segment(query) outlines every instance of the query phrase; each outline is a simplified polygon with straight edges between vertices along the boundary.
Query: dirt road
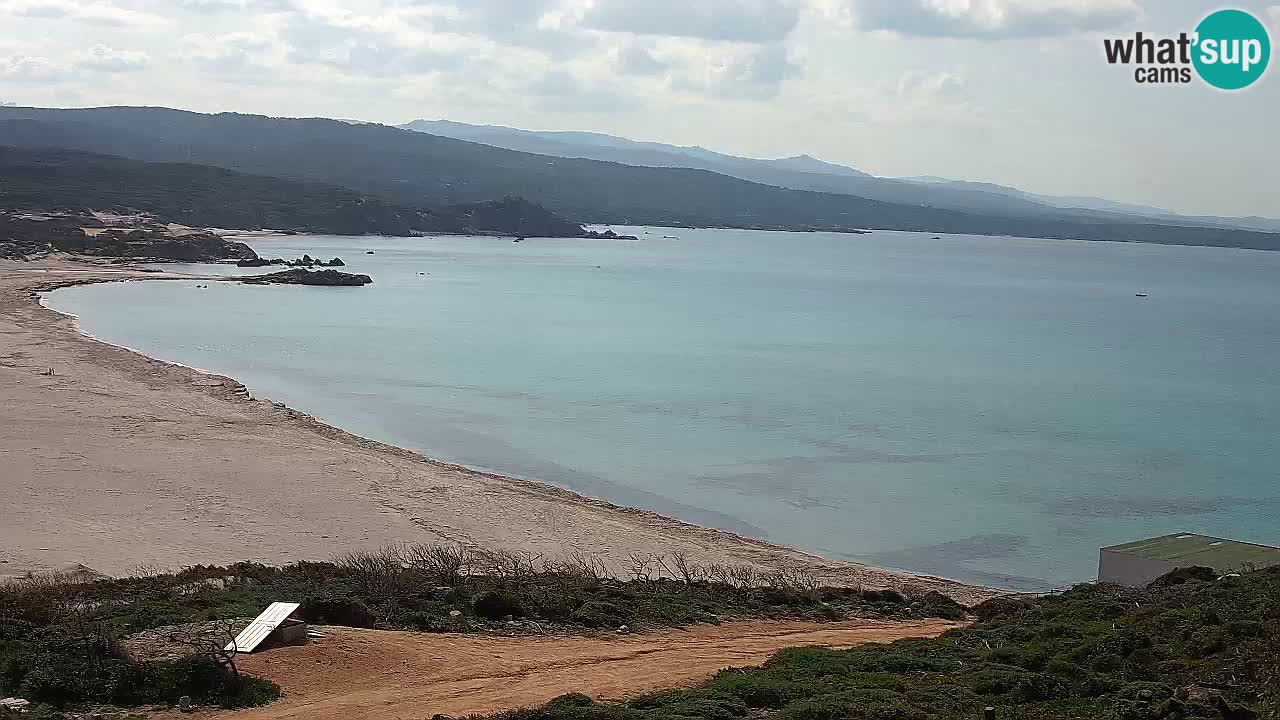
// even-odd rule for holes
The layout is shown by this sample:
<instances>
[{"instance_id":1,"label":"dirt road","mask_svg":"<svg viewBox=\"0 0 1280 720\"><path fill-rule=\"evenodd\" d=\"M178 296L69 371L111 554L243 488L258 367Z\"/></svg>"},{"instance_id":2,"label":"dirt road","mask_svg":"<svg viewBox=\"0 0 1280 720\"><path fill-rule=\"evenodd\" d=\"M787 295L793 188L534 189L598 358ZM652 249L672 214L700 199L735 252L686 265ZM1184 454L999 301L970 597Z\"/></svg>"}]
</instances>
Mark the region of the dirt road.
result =
<instances>
[{"instance_id":1,"label":"dirt road","mask_svg":"<svg viewBox=\"0 0 1280 720\"><path fill-rule=\"evenodd\" d=\"M490 637L473 635L423 634L326 628L327 638L304 647L279 649L241 658L241 668L276 681L283 689L283 700L264 708L217 715L223 720L260 720L290 718L314 720L405 719L424 720L437 713L458 716L540 704L567 692L582 692L598 699L620 699L655 689L689 686L723 668L757 665L782 648L809 645L847 647L868 642L887 642L902 638L935 636L956 625L942 620L912 622L853 621L838 623L734 623L613 638Z\"/></svg>"}]
</instances>

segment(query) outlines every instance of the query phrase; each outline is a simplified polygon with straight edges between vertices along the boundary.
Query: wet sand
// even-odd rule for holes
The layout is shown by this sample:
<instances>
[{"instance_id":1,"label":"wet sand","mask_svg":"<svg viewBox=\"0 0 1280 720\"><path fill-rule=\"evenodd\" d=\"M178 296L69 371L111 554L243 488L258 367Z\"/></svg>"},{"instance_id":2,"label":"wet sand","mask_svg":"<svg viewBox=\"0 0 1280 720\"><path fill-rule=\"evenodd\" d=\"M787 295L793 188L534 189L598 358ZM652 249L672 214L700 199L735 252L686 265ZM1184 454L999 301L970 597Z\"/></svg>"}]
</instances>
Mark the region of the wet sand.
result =
<instances>
[{"instance_id":1,"label":"wet sand","mask_svg":"<svg viewBox=\"0 0 1280 720\"><path fill-rule=\"evenodd\" d=\"M993 592L937 578L915 576L848 562L829 561L807 553L587 498L558 488L433 461L412 452L358 437L285 407L245 397L234 379L207 374L96 341L79 333L73 320L39 305L35 292L85 282L175 278L55 258L31 263L0 261L0 506L0 577L76 561L115 576L141 568L175 569L191 564L225 564L243 560L277 564L306 559L324 559L353 548L371 548L398 542L455 542L524 551L553 558L577 551L598 557L617 572L629 566L629 554L682 551L699 564L746 564L765 569L805 567L832 583L878 587L937 589L967 603L989 597Z\"/></svg>"}]
</instances>

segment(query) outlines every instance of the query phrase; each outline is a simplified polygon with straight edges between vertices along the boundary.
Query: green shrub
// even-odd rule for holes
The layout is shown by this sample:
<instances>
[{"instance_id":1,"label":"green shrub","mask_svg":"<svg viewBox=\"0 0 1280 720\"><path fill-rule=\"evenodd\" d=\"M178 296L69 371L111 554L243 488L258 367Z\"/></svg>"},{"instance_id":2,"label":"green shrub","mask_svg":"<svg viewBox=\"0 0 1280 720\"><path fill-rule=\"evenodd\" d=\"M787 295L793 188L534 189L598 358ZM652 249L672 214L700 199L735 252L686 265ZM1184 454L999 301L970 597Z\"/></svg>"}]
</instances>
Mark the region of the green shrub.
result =
<instances>
[{"instance_id":1,"label":"green shrub","mask_svg":"<svg viewBox=\"0 0 1280 720\"><path fill-rule=\"evenodd\" d=\"M557 697L548 702L548 707L558 709L577 707L586 707L592 705L594 701L589 696L579 693L569 693Z\"/></svg>"},{"instance_id":2,"label":"green shrub","mask_svg":"<svg viewBox=\"0 0 1280 720\"><path fill-rule=\"evenodd\" d=\"M302 605L302 612L306 620L314 624L324 624L360 628L370 628L376 626L376 620L367 606L359 599L348 597L321 596L306 598Z\"/></svg>"},{"instance_id":3,"label":"green shrub","mask_svg":"<svg viewBox=\"0 0 1280 720\"><path fill-rule=\"evenodd\" d=\"M730 720L744 716L748 713L748 706L743 700L734 695L714 690L703 689L690 691L663 691L640 696L628 702L627 706L632 709L646 711L648 715L673 718L704 718L708 720Z\"/></svg>"},{"instance_id":4,"label":"green shrub","mask_svg":"<svg viewBox=\"0 0 1280 720\"><path fill-rule=\"evenodd\" d=\"M1023 672L998 669L985 669L972 673L968 678L971 686L976 693L987 696L996 696L1009 694L1018 689L1021 682L1027 674Z\"/></svg>"},{"instance_id":5,"label":"green shrub","mask_svg":"<svg viewBox=\"0 0 1280 720\"><path fill-rule=\"evenodd\" d=\"M1202 658L1210 656L1225 650L1230 645L1230 636L1224 629L1216 626L1202 628L1194 632L1187 645L1189 654L1195 658Z\"/></svg>"},{"instance_id":6,"label":"green shrub","mask_svg":"<svg viewBox=\"0 0 1280 720\"><path fill-rule=\"evenodd\" d=\"M618 627L628 622L627 612L613 603L595 600L589 600L571 614L571 619L575 622L590 628L597 628Z\"/></svg>"},{"instance_id":7,"label":"green shrub","mask_svg":"<svg viewBox=\"0 0 1280 720\"><path fill-rule=\"evenodd\" d=\"M862 592L862 598L868 602L877 603L904 604L906 600L902 594L892 589L886 589L882 590L867 590Z\"/></svg>"},{"instance_id":8,"label":"green shrub","mask_svg":"<svg viewBox=\"0 0 1280 720\"><path fill-rule=\"evenodd\" d=\"M936 591L930 591L919 599L912 603L912 606L920 611L922 615L952 620L961 620L967 617L968 613L966 609L952 598Z\"/></svg>"},{"instance_id":9,"label":"green shrub","mask_svg":"<svg viewBox=\"0 0 1280 720\"><path fill-rule=\"evenodd\" d=\"M484 619L494 621L503 619L508 616L517 617L523 617L525 613L518 600L506 593L493 591L487 591L479 594L474 601L473 608L476 615Z\"/></svg>"},{"instance_id":10,"label":"green shrub","mask_svg":"<svg viewBox=\"0 0 1280 720\"><path fill-rule=\"evenodd\" d=\"M1218 572L1212 568L1196 566L1177 568L1151 582L1150 587L1157 588L1178 586L1190 582L1211 582L1217 580Z\"/></svg>"},{"instance_id":11,"label":"green shrub","mask_svg":"<svg viewBox=\"0 0 1280 720\"><path fill-rule=\"evenodd\" d=\"M1023 676L1018 680L1016 692L1024 702L1033 703L1058 699L1063 699L1070 695L1069 687L1063 679L1045 674L1034 673Z\"/></svg>"}]
</instances>

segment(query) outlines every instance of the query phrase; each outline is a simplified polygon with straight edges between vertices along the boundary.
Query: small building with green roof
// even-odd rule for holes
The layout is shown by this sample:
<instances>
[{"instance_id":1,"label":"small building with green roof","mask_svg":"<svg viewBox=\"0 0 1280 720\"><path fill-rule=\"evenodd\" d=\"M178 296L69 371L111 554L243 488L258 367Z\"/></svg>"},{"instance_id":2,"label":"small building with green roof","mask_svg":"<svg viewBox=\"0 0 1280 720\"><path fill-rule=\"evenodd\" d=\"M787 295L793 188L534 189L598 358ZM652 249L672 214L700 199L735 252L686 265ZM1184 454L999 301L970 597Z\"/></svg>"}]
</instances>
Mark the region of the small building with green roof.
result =
<instances>
[{"instance_id":1,"label":"small building with green roof","mask_svg":"<svg viewBox=\"0 0 1280 720\"><path fill-rule=\"evenodd\" d=\"M1222 574L1261 568L1280 564L1280 548L1196 534L1181 533L1101 548L1098 581L1137 587L1145 586L1157 578L1177 568L1196 566L1209 567Z\"/></svg>"}]
</instances>

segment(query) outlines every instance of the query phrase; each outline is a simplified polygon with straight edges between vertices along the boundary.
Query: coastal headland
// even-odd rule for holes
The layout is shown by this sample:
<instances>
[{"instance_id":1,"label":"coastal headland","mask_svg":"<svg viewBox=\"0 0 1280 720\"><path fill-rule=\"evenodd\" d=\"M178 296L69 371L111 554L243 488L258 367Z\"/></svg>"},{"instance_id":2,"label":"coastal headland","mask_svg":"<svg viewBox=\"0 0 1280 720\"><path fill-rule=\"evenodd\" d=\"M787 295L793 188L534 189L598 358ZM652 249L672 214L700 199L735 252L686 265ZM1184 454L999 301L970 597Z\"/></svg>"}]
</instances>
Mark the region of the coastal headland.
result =
<instances>
[{"instance_id":1,"label":"coastal headland","mask_svg":"<svg viewBox=\"0 0 1280 720\"><path fill-rule=\"evenodd\" d=\"M746 565L761 569L805 569L831 584L881 588L938 590L968 605L998 593L948 580L828 560L804 552L585 497L551 486L434 461L416 453L358 437L283 405L251 397L236 380L169 363L97 341L78 332L74 319L39 305L39 293L76 284L131 280L161 281L196 278L52 256L33 262L0 261L0 492L6 499L0 531L0 577L77 562L113 575L142 569L247 561L280 564L402 542L445 542L521 551L554 559L576 552L599 558L609 569L622 572L633 554L681 552L701 564Z\"/></svg>"}]
</instances>

